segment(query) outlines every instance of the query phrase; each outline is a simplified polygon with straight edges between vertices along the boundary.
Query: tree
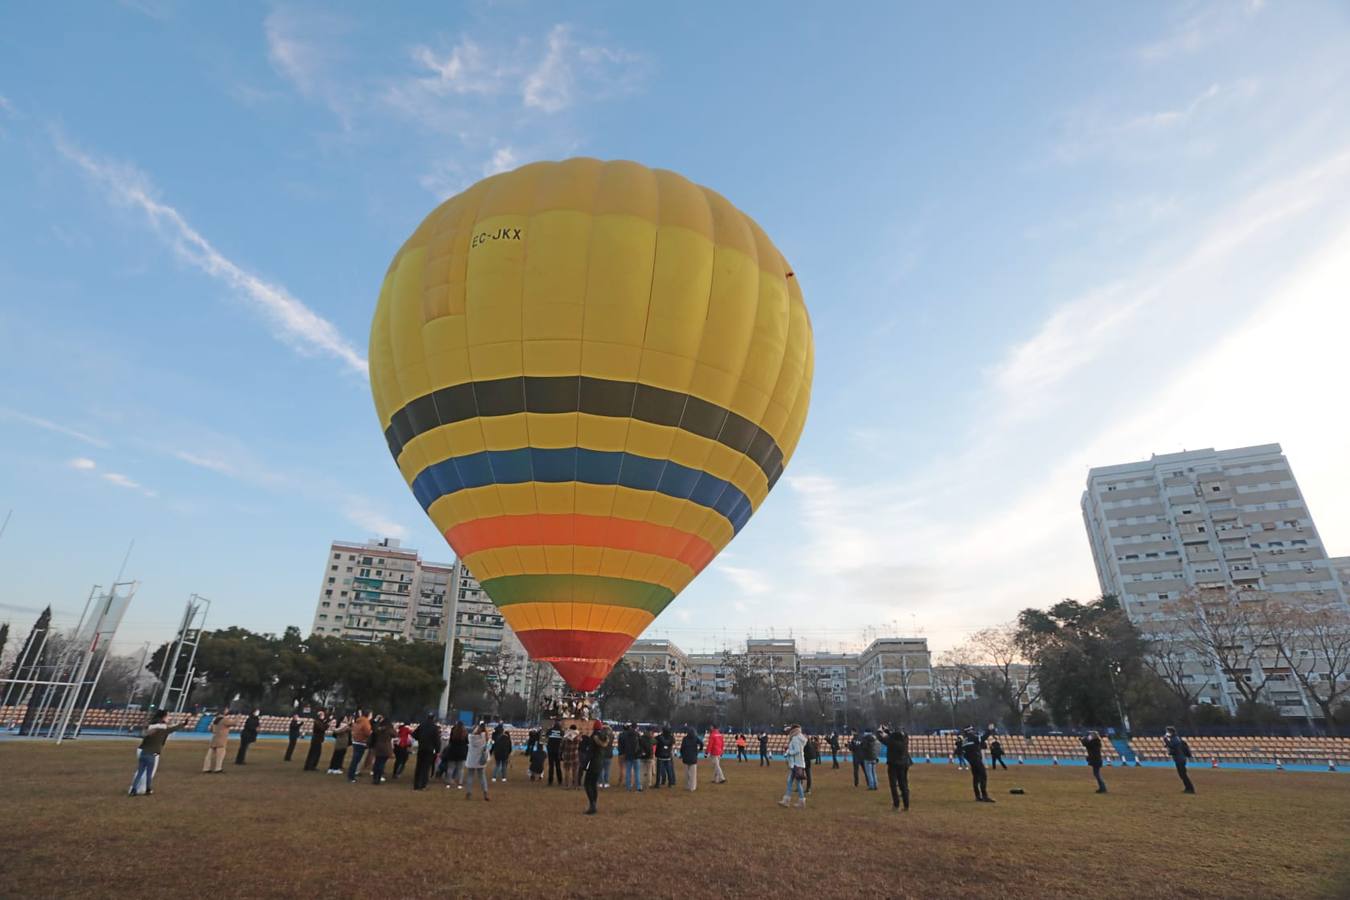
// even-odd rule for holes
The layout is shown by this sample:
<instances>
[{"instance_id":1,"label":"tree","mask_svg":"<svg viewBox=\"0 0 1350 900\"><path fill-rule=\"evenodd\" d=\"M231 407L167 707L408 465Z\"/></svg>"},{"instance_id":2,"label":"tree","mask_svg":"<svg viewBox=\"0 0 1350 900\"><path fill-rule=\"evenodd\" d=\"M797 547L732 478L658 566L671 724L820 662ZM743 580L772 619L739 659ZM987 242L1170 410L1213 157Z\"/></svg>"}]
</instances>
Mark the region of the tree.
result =
<instances>
[{"instance_id":1,"label":"tree","mask_svg":"<svg viewBox=\"0 0 1350 900\"><path fill-rule=\"evenodd\" d=\"M1115 596L1107 595L1086 604L1066 599L1045 610L1025 609L1019 614L1016 635L1017 646L1031 663L1031 671L1055 720L1062 725L1120 725L1127 728L1126 691L1138 679L1143 668L1144 640L1126 616Z\"/></svg>"},{"instance_id":2,"label":"tree","mask_svg":"<svg viewBox=\"0 0 1350 900\"><path fill-rule=\"evenodd\" d=\"M1329 732L1338 733L1335 709L1340 700L1350 694L1350 615L1336 608L1328 606L1312 607L1270 602L1266 608L1267 623L1264 630L1304 694L1318 706Z\"/></svg>"},{"instance_id":3,"label":"tree","mask_svg":"<svg viewBox=\"0 0 1350 900\"><path fill-rule=\"evenodd\" d=\"M795 697L796 691L796 672L781 665L776 654L766 654L767 663L761 674L762 681L769 696L777 707L776 724L784 724L785 712Z\"/></svg>"},{"instance_id":4,"label":"tree","mask_svg":"<svg viewBox=\"0 0 1350 900\"><path fill-rule=\"evenodd\" d=\"M932 686L931 695L938 709L942 710L944 719L949 719L951 728L957 727L957 718L958 708L962 698L962 681L963 673L952 652L948 650L939 661L939 665L932 668Z\"/></svg>"},{"instance_id":5,"label":"tree","mask_svg":"<svg viewBox=\"0 0 1350 900\"><path fill-rule=\"evenodd\" d=\"M1174 633L1165 632L1148 639L1145 664L1161 683L1174 695L1184 711L1183 715L1188 726L1194 724L1192 710L1197 704L1199 698L1211 683L1208 666L1199 667L1206 673L1203 677L1196 677L1194 656L1187 642Z\"/></svg>"},{"instance_id":6,"label":"tree","mask_svg":"<svg viewBox=\"0 0 1350 900\"><path fill-rule=\"evenodd\" d=\"M4 652L7 645L9 633L9 622L0 623L0 660L4 660Z\"/></svg>"},{"instance_id":7,"label":"tree","mask_svg":"<svg viewBox=\"0 0 1350 900\"><path fill-rule=\"evenodd\" d=\"M1011 623L976 631L967 641L956 649L954 661L975 683L977 693L996 700L1002 705L1009 729L1020 730L1024 715L1038 699L1037 681L1028 676L1026 656L1018 642L1018 632L1016 626Z\"/></svg>"},{"instance_id":8,"label":"tree","mask_svg":"<svg viewBox=\"0 0 1350 900\"><path fill-rule=\"evenodd\" d=\"M1260 703L1271 673L1267 664L1275 661L1270 632L1271 617L1267 613L1265 596L1259 592L1218 590L1191 591L1167 609L1188 648L1202 659L1207 660L1231 681L1245 703Z\"/></svg>"},{"instance_id":9,"label":"tree","mask_svg":"<svg viewBox=\"0 0 1350 900\"><path fill-rule=\"evenodd\" d=\"M510 693L511 684L522 668L521 660L517 655L498 650L490 653L481 655L476 659L474 664L485 676L487 694L490 699L493 713L500 716L503 702Z\"/></svg>"},{"instance_id":10,"label":"tree","mask_svg":"<svg viewBox=\"0 0 1350 900\"><path fill-rule=\"evenodd\" d=\"M762 705L767 688L763 676L754 666L748 656L741 654L734 654L728 651L723 656L723 668L730 674L732 694L736 698L740 727L744 729L751 727L755 712Z\"/></svg>"},{"instance_id":11,"label":"tree","mask_svg":"<svg viewBox=\"0 0 1350 900\"><path fill-rule=\"evenodd\" d=\"M812 718L806 713L805 702L808 696L814 699L815 703L814 717L818 718L822 723L828 719L833 722L833 689L829 677L820 667L809 667L802 670L801 677L805 690L803 697L803 719Z\"/></svg>"}]
</instances>

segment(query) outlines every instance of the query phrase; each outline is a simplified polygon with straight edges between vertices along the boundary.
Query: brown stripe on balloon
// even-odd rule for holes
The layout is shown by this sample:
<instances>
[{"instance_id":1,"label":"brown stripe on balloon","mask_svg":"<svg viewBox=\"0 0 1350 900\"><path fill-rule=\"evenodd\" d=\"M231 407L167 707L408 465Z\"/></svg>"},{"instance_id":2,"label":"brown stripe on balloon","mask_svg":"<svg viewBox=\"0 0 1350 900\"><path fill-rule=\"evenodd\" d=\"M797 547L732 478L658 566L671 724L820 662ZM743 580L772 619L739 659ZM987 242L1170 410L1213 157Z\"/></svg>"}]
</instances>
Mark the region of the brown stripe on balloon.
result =
<instances>
[{"instance_id":1,"label":"brown stripe on balloon","mask_svg":"<svg viewBox=\"0 0 1350 900\"><path fill-rule=\"evenodd\" d=\"M783 453L771 435L745 417L695 396L640 383L616 381L585 376L522 376L457 384L417 397L395 412L384 435L396 460L410 440L435 428L479 417L505 416L526 412L546 414L583 413L604 417L631 418L648 423L673 427L717 442L750 458L765 474L769 487L773 487L784 468Z\"/></svg>"}]
</instances>

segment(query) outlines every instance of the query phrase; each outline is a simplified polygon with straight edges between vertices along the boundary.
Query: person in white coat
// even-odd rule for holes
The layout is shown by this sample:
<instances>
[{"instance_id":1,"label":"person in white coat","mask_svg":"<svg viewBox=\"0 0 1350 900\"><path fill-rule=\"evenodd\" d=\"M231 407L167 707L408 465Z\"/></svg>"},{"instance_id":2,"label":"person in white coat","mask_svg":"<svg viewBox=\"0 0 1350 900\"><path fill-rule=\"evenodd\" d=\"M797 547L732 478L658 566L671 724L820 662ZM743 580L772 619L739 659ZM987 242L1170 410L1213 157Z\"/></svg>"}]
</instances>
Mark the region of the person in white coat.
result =
<instances>
[{"instance_id":1,"label":"person in white coat","mask_svg":"<svg viewBox=\"0 0 1350 900\"><path fill-rule=\"evenodd\" d=\"M465 785L465 799L472 799L475 781L481 784L484 801L490 801L486 770L489 754L490 736L487 730L486 722L480 722L468 737L468 754L464 764L466 770Z\"/></svg>"},{"instance_id":2,"label":"person in white coat","mask_svg":"<svg viewBox=\"0 0 1350 900\"><path fill-rule=\"evenodd\" d=\"M791 798L794 790L799 794L799 801L796 805L806 808L806 770L805 749L807 741L799 725L793 724L788 726L787 731L789 738L785 755L788 769L785 791L778 804L786 808L792 803Z\"/></svg>"}]
</instances>

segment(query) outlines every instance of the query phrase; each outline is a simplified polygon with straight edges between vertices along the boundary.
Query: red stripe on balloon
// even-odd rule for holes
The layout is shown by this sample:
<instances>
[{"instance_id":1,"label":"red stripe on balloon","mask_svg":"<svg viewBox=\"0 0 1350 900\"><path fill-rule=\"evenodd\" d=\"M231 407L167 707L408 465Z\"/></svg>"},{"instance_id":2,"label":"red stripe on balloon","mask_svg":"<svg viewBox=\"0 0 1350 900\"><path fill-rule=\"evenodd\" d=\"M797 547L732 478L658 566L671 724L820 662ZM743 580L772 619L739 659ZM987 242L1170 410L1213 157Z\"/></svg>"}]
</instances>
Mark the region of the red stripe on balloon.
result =
<instances>
[{"instance_id":1,"label":"red stripe on balloon","mask_svg":"<svg viewBox=\"0 0 1350 900\"><path fill-rule=\"evenodd\" d=\"M717 551L705 539L671 527L627 519L575 514L529 514L491 517L464 522L446 531L444 536L461 557L484 550L515 546L571 545L634 551L677 560L684 563L697 574L713 559Z\"/></svg>"},{"instance_id":2,"label":"red stripe on balloon","mask_svg":"<svg viewBox=\"0 0 1350 900\"><path fill-rule=\"evenodd\" d=\"M563 629L532 629L517 632L517 636L532 659L550 661L572 689L580 691L592 691L600 685L613 667L633 643L635 637L621 633Z\"/></svg>"}]
</instances>

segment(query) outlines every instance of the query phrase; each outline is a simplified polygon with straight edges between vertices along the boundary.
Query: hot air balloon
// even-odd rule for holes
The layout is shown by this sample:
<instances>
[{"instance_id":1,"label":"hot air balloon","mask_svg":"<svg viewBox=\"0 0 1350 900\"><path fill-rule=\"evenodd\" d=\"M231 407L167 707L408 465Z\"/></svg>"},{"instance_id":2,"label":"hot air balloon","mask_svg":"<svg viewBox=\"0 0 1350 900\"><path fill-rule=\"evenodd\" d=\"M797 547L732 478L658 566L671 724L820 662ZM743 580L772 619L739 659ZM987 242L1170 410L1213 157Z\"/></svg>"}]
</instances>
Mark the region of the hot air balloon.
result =
<instances>
[{"instance_id":1,"label":"hot air balloon","mask_svg":"<svg viewBox=\"0 0 1350 900\"><path fill-rule=\"evenodd\" d=\"M578 158L536 163L482 180L432 211L394 257L383 282L371 330L370 372L374 403L391 452L418 502L480 583L533 658L551 662L573 691L594 691L638 636L743 527L779 479L799 440L807 413L813 365L813 334L793 270L758 225L719 195L674 173L629 162Z\"/></svg>"}]
</instances>

